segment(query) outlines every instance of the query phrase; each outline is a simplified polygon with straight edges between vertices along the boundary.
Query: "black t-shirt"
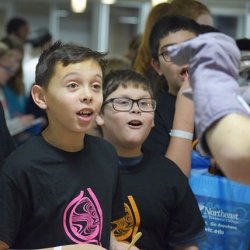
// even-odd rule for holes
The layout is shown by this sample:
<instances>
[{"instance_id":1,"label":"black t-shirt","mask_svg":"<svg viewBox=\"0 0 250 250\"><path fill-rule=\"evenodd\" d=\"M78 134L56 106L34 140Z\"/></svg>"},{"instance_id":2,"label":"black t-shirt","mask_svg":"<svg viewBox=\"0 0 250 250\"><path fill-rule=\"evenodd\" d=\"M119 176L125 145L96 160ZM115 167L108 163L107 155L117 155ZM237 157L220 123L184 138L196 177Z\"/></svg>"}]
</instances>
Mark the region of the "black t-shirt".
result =
<instances>
[{"instance_id":1,"label":"black t-shirt","mask_svg":"<svg viewBox=\"0 0 250 250\"><path fill-rule=\"evenodd\" d=\"M163 250L170 249L169 245L181 245L185 243L197 243L197 238L204 230L204 221L201 214L195 197L190 188L187 178L172 161L162 156L144 152L143 160L133 159L132 166L125 162L126 165L121 166L122 181L122 185L126 202L125 203L126 216L124 220L119 220L113 223L113 230L118 239L124 241L130 241L138 231L142 232L142 236L136 244L139 249L144 250L154 250L152 249Z\"/></svg>"},{"instance_id":2,"label":"black t-shirt","mask_svg":"<svg viewBox=\"0 0 250 250\"><path fill-rule=\"evenodd\" d=\"M4 115L4 111L1 102L0 103L0 168L1 166L3 161L15 148L15 144L13 139L10 134L6 124L5 116Z\"/></svg>"},{"instance_id":3,"label":"black t-shirt","mask_svg":"<svg viewBox=\"0 0 250 250\"><path fill-rule=\"evenodd\" d=\"M121 190L117 156L114 148L104 140L96 137L85 135L85 148L78 152L65 152L48 144L41 136L36 136L20 147L9 157L3 166L0 178L0 239L8 244L13 248L29 249L81 243L89 243L109 248L110 239L111 221L120 218L124 215L124 209Z\"/></svg>"},{"instance_id":4,"label":"black t-shirt","mask_svg":"<svg viewBox=\"0 0 250 250\"><path fill-rule=\"evenodd\" d=\"M169 133L172 128L173 121L175 112L175 108L176 96L174 96L165 91L164 93L160 95L157 99L157 104L155 114L155 126L152 128L150 133L143 145L143 148L150 150L154 152L160 153L161 155L165 155L168 145L169 145L170 137Z\"/></svg>"}]
</instances>

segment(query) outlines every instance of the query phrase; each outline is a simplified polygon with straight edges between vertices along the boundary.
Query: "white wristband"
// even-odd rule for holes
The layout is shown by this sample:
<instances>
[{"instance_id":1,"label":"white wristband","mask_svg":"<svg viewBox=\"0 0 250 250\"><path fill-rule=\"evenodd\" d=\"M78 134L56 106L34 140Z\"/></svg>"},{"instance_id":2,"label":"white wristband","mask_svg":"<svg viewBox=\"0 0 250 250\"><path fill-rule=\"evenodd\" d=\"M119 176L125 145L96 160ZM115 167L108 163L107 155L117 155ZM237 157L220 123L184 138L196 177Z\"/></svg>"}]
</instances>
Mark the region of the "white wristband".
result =
<instances>
[{"instance_id":1,"label":"white wristband","mask_svg":"<svg viewBox=\"0 0 250 250\"><path fill-rule=\"evenodd\" d=\"M184 131L182 130L178 130L172 129L169 134L170 136L175 137L187 139L192 141L193 139L193 133Z\"/></svg>"}]
</instances>

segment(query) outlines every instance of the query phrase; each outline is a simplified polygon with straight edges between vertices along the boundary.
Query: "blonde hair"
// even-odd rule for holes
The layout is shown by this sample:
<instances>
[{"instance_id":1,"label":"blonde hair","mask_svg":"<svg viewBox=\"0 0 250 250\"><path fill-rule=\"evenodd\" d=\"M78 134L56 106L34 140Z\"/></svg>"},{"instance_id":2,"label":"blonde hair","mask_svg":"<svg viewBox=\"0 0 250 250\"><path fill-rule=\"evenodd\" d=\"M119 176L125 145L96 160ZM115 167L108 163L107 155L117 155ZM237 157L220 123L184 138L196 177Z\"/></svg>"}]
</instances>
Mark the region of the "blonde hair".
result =
<instances>
[{"instance_id":1,"label":"blonde hair","mask_svg":"<svg viewBox=\"0 0 250 250\"><path fill-rule=\"evenodd\" d=\"M18 95L22 95L24 92L24 87L22 69L20 64L16 72L15 76L10 77L7 82L8 86ZM15 47L10 47L4 42L0 41L0 59L4 60L6 59L11 60L15 58L17 54L18 53L22 54L22 51L19 49Z\"/></svg>"},{"instance_id":2,"label":"blonde hair","mask_svg":"<svg viewBox=\"0 0 250 250\"><path fill-rule=\"evenodd\" d=\"M145 75L146 72L150 66L151 55L149 47L149 40L150 34L154 24L162 17L168 14L168 12L170 8L170 4L166 2L157 5L152 8L148 16L146 21L144 33L142 35L140 44L138 49L136 58L133 67L134 65L134 70L137 72Z\"/></svg>"},{"instance_id":3,"label":"blonde hair","mask_svg":"<svg viewBox=\"0 0 250 250\"><path fill-rule=\"evenodd\" d=\"M200 15L205 14L211 14L210 11L207 6L200 2L195 0L173 0L171 3L171 7L170 14L176 15L181 15L191 19L196 20Z\"/></svg>"},{"instance_id":4,"label":"blonde hair","mask_svg":"<svg viewBox=\"0 0 250 250\"><path fill-rule=\"evenodd\" d=\"M169 15L180 15L195 20L202 14L210 14L209 8L202 3L198 1L194 0L174 0L170 3L166 2L159 4L152 8L150 12L146 21L145 28L137 54L134 65L134 70L137 72L145 75L151 67L151 53L149 47L149 40L150 34L154 25L158 20L164 16Z\"/></svg>"}]
</instances>

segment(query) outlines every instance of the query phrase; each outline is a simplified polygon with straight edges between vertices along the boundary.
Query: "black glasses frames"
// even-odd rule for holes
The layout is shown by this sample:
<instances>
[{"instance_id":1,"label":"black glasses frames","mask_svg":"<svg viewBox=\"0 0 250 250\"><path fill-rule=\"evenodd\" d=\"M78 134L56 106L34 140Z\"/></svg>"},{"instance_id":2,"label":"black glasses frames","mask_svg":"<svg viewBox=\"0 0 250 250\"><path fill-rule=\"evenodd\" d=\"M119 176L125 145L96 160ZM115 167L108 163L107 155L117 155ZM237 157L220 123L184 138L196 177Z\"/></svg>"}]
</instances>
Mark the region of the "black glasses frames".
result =
<instances>
[{"instance_id":1,"label":"black glasses frames","mask_svg":"<svg viewBox=\"0 0 250 250\"><path fill-rule=\"evenodd\" d=\"M171 62L170 58L167 51L164 51L159 54L158 55L158 56L162 56L165 62Z\"/></svg>"},{"instance_id":2,"label":"black glasses frames","mask_svg":"<svg viewBox=\"0 0 250 250\"><path fill-rule=\"evenodd\" d=\"M103 104L103 108L106 104L111 103L114 110L120 112L129 112L133 107L134 103L136 103L139 108L141 112L154 112L156 107L156 100L152 98L130 99L132 98L112 98L108 100L106 100Z\"/></svg>"}]
</instances>

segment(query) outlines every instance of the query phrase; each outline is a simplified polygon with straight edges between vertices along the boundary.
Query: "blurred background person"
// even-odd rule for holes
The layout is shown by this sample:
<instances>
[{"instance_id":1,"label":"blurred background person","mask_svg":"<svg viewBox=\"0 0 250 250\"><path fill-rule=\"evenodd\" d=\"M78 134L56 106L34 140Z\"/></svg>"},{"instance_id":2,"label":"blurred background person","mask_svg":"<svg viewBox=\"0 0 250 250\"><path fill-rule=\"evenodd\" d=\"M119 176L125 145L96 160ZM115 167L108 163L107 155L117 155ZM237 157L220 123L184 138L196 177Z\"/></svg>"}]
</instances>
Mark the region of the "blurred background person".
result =
<instances>
[{"instance_id":1,"label":"blurred background person","mask_svg":"<svg viewBox=\"0 0 250 250\"><path fill-rule=\"evenodd\" d=\"M6 36L1 39L2 42L7 45L10 50L12 50L12 54L15 55L15 70L11 74L8 80L4 83L3 90L5 95L6 101L8 104L8 111L11 119L12 118L25 114L26 105L27 99L25 93L25 88L23 80L23 76L22 63L24 55L24 45L27 40L29 33L29 25L27 21L23 18L19 17L13 17L7 22L6 27Z\"/></svg>"},{"instance_id":2,"label":"blurred background person","mask_svg":"<svg viewBox=\"0 0 250 250\"><path fill-rule=\"evenodd\" d=\"M25 43L28 37L29 33L29 26L28 21L21 17L13 17L7 22L6 27L6 36L1 39L4 43L6 43L10 48L14 48L13 47L17 48L19 47L22 51L23 49L24 43Z\"/></svg>"},{"instance_id":3,"label":"blurred background person","mask_svg":"<svg viewBox=\"0 0 250 250\"><path fill-rule=\"evenodd\" d=\"M29 50L29 54L26 58L26 59L23 63L23 69L25 89L26 94L27 98L26 113L34 115L37 118L41 118L43 119L43 123L42 127L43 127L47 124L47 120L46 113L35 104L31 95L31 90L32 86L35 82L35 72L37 63L42 52L50 47L53 41L51 33L45 28L40 28L31 32L27 41L27 45L30 45Z\"/></svg>"},{"instance_id":4,"label":"blurred background person","mask_svg":"<svg viewBox=\"0 0 250 250\"><path fill-rule=\"evenodd\" d=\"M213 18L209 9L206 5L199 1L195 0L173 0L171 3L171 7L170 14L179 14L194 20L198 23L201 24L209 25L210 26L214 26L214 23Z\"/></svg>"},{"instance_id":5,"label":"blurred background person","mask_svg":"<svg viewBox=\"0 0 250 250\"><path fill-rule=\"evenodd\" d=\"M12 71L10 75L10 77L5 83L3 87L3 90L7 104L10 117L11 118L13 118L25 114L27 99L26 95L25 94L25 89L23 81L22 64L23 53L19 48L15 48L13 47L9 49L12 51L12 56L13 62Z\"/></svg>"},{"instance_id":6,"label":"blurred background person","mask_svg":"<svg viewBox=\"0 0 250 250\"><path fill-rule=\"evenodd\" d=\"M28 97L30 95L31 87L35 82L35 71L39 58L41 54L45 49L49 48L52 43L52 36L50 32L45 28L41 28L31 32L27 41L28 44L32 46L29 52L29 58L26 59L23 63L23 72L25 88L25 92Z\"/></svg>"},{"instance_id":7,"label":"blurred background person","mask_svg":"<svg viewBox=\"0 0 250 250\"><path fill-rule=\"evenodd\" d=\"M130 40L127 53L126 52L125 56L131 63L132 68L133 67L137 53L141 40L142 36L141 34L137 34L136 36L132 37L132 39Z\"/></svg>"},{"instance_id":8,"label":"blurred background person","mask_svg":"<svg viewBox=\"0 0 250 250\"><path fill-rule=\"evenodd\" d=\"M167 47L172 44L177 44L186 40L188 40L198 35L200 31L200 25L193 20L182 16L170 15L166 15L156 22L150 35L150 49L152 56L152 66L157 74L164 77L165 81L165 84L168 83L168 91L166 91L157 97L157 103L154 121L155 121L155 125L144 143L143 147L159 154L164 155L174 161L188 177L191 164L192 141L194 136L194 121L193 112L194 110L192 101L187 99L182 92L188 88L190 84L188 73L188 65L184 65L180 66L173 63L169 58L166 52Z\"/></svg>"},{"instance_id":9,"label":"blurred background person","mask_svg":"<svg viewBox=\"0 0 250 250\"><path fill-rule=\"evenodd\" d=\"M18 129L31 123L34 119L32 115L22 115L12 118L10 114L6 97L3 90L6 83L13 75L18 70L16 60L17 55L15 50L8 48L7 44L1 43L0 44L0 101L3 107L4 112L7 125L12 135L17 129Z\"/></svg>"},{"instance_id":10,"label":"blurred background person","mask_svg":"<svg viewBox=\"0 0 250 250\"><path fill-rule=\"evenodd\" d=\"M143 33L141 36L140 42L134 62L133 67L135 71L144 75L148 77L151 82L154 91L154 86L155 86L152 82L153 79L157 79L157 82L161 80L165 82L164 78L160 77L153 69L151 66L151 55L149 45L149 38L152 28L157 21L162 17L168 14L170 9L170 4L166 2L163 2L153 7L148 15L145 25L145 28Z\"/></svg>"}]
</instances>

